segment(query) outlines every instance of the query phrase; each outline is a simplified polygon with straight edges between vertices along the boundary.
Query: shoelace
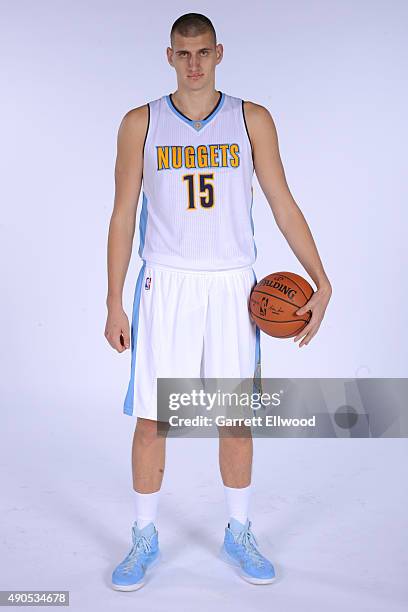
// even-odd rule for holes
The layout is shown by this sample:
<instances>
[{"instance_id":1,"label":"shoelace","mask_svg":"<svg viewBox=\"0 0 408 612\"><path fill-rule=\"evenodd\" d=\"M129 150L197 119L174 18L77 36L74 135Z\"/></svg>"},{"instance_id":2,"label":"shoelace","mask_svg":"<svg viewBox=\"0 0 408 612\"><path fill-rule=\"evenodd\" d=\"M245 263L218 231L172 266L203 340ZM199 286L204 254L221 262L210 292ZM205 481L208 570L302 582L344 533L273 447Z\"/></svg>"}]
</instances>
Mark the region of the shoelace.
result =
<instances>
[{"instance_id":1,"label":"shoelace","mask_svg":"<svg viewBox=\"0 0 408 612\"><path fill-rule=\"evenodd\" d=\"M259 552L256 547L258 543L253 533L251 532L249 526L246 530L244 529L236 538L236 542L243 546L245 550L250 557L256 564L257 566L261 567L265 564L263 556Z\"/></svg>"},{"instance_id":2,"label":"shoelace","mask_svg":"<svg viewBox=\"0 0 408 612\"><path fill-rule=\"evenodd\" d=\"M152 551L152 547L148 539L143 535L137 536L133 546L123 566L125 574L133 569L134 565L137 561L137 557L140 552L148 553Z\"/></svg>"}]
</instances>

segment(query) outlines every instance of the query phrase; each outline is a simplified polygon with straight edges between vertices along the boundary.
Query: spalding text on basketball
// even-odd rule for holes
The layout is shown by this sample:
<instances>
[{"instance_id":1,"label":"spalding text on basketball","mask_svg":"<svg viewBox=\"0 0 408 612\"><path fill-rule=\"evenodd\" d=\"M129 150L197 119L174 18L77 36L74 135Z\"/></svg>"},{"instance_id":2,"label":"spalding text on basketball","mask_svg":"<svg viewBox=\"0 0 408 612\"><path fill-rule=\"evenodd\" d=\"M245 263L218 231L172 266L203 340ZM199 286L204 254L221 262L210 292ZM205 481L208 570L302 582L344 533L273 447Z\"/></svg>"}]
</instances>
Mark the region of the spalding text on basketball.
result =
<instances>
[{"instance_id":1,"label":"spalding text on basketball","mask_svg":"<svg viewBox=\"0 0 408 612\"><path fill-rule=\"evenodd\" d=\"M259 286L263 286L266 285L276 289L284 294L292 300L293 300L297 293L297 291L280 282L277 280L272 281L264 279L260 281Z\"/></svg>"}]
</instances>

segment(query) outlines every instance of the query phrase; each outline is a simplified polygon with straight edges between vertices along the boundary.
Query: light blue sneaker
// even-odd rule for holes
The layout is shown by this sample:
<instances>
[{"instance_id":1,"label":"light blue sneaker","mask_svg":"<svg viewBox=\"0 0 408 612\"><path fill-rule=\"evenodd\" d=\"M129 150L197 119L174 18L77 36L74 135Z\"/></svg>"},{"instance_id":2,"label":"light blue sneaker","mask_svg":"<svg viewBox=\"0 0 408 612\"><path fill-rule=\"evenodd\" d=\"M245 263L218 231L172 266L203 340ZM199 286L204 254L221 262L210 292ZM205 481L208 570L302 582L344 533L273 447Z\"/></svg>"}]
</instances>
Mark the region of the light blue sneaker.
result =
<instances>
[{"instance_id":1,"label":"light blue sneaker","mask_svg":"<svg viewBox=\"0 0 408 612\"><path fill-rule=\"evenodd\" d=\"M125 591L131 591L141 588L145 583L145 574L147 569L158 562L161 557L158 540L158 532L152 522L147 525L141 530L137 527L137 522L134 522L132 529L133 546L126 558L116 567L112 574L112 588L116 590Z\"/></svg>"},{"instance_id":2,"label":"light blue sneaker","mask_svg":"<svg viewBox=\"0 0 408 612\"><path fill-rule=\"evenodd\" d=\"M276 578L275 571L272 563L261 554L257 548L258 544L251 530L251 523L248 519L244 525L232 517L225 530L224 542L220 550L219 556L222 560L231 565L238 568L240 577L253 584L268 584L273 582Z\"/></svg>"}]
</instances>

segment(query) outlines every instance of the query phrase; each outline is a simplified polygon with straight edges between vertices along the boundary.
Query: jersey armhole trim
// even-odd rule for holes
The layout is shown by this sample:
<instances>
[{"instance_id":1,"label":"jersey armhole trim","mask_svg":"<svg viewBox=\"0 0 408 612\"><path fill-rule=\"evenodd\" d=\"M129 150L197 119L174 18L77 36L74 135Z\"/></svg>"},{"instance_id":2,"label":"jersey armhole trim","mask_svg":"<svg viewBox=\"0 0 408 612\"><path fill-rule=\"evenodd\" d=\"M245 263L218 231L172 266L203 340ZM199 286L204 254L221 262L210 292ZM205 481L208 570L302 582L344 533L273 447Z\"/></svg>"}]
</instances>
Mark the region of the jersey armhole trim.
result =
<instances>
[{"instance_id":1,"label":"jersey armhole trim","mask_svg":"<svg viewBox=\"0 0 408 612\"><path fill-rule=\"evenodd\" d=\"M150 105L148 101L147 105L148 109L148 119L146 131L144 140L143 145L142 152L143 150L143 155L144 157L145 146L149 130L150 124Z\"/></svg>"},{"instance_id":2,"label":"jersey armhole trim","mask_svg":"<svg viewBox=\"0 0 408 612\"><path fill-rule=\"evenodd\" d=\"M253 145L252 147L252 144L251 139L249 133L246 121L244 107L244 101L242 98L241 102L241 106L243 119L247 135L251 150L252 162L254 167Z\"/></svg>"}]
</instances>

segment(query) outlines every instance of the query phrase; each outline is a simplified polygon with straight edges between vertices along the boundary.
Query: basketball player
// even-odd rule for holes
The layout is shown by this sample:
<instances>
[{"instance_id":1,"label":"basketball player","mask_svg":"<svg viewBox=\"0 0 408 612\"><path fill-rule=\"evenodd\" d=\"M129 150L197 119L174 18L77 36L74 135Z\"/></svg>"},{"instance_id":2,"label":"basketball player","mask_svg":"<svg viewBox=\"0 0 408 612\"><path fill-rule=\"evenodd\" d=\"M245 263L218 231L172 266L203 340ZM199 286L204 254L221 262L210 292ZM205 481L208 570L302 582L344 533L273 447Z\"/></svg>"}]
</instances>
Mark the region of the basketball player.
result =
<instances>
[{"instance_id":1,"label":"basketball player","mask_svg":"<svg viewBox=\"0 0 408 612\"><path fill-rule=\"evenodd\" d=\"M248 299L256 278L252 267L256 259L252 217L252 180L254 169L277 223L295 254L318 287L314 294L298 314L312 310L310 323L295 339L307 345L318 330L331 295L331 288L306 221L289 191L279 153L277 134L272 117L264 107L215 89L215 70L223 55L223 46L217 43L213 25L207 17L191 12L180 17L172 26L167 58L177 75L177 90L129 111L124 117L119 128L117 158L115 170L115 198L108 239L108 313L105 335L112 347L121 352L131 347L131 375L123 409L125 414L137 416L132 452L133 484L136 508L131 550L112 573L112 587L119 590L136 590L144 584L146 570L160 559L156 516L165 463L165 436L157 434L157 377L201 378L252 378L260 360L259 330L249 317ZM253 584L269 584L275 579L274 566L258 549L248 516L251 489L252 437L219 436L219 459L229 519L220 553L221 558L236 567L241 577ZM139 252L142 262L135 289L131 329L122 305L122 291L131 255L137 204L143 178L143 193L139 230L140 235Z\"/></svg>"}]
</instances>

